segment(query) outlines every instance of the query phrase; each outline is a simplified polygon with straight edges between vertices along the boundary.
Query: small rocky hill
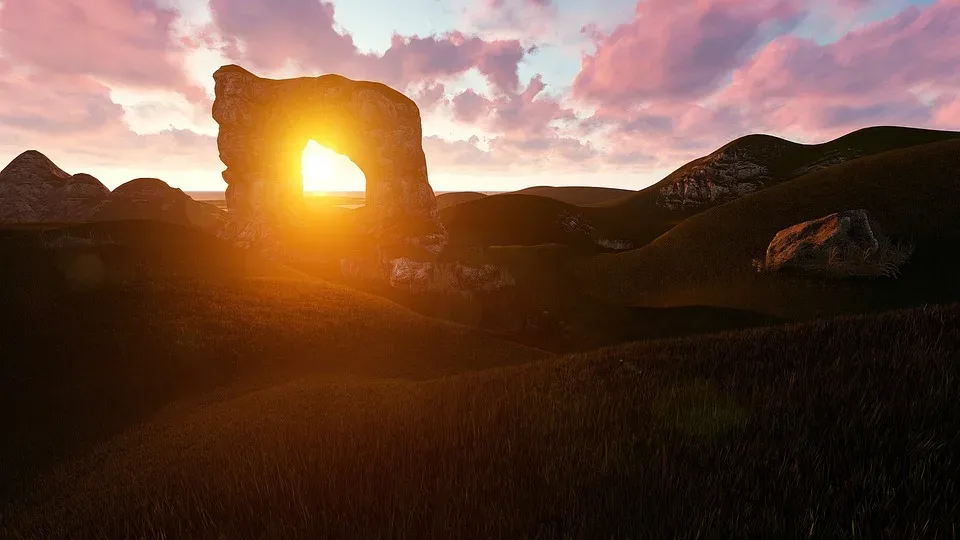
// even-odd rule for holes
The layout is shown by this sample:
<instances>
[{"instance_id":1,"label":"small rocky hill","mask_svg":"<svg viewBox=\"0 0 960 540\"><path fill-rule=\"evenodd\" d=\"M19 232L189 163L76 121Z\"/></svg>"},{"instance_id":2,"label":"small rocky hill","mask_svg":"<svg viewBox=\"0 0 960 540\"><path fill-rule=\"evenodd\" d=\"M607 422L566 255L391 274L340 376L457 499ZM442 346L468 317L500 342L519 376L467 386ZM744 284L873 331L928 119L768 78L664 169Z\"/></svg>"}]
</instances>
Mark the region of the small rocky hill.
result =
<instances>
[{"instance_id":1,"label":"small rocky hill","mask_svg":"<svg viewBox=\"0 0 960 540\"><path fill-rule=\"evenodd\" d=\"M73 222L87 221L106 201L110 192L97 178L83 173L72 175L64 171L43 154L35 150L28 150L16 157L0 173L0 223Z\"/></svg>"},{"instance_id":2,"label":"small rocky hill","mask_svg":"<svg viewBox=\"0 0 960 540\"><path fill-rule=\"evenodd\" d=\"M212 204L195 201L180 189L174 188L157 178L138 178L121 185L111 192L105 204L91 217L91 221L112 221L136 219L161 221L194 227L215 234L219 231L226 221L225 213Z\"/></svg>"}]
</instances>

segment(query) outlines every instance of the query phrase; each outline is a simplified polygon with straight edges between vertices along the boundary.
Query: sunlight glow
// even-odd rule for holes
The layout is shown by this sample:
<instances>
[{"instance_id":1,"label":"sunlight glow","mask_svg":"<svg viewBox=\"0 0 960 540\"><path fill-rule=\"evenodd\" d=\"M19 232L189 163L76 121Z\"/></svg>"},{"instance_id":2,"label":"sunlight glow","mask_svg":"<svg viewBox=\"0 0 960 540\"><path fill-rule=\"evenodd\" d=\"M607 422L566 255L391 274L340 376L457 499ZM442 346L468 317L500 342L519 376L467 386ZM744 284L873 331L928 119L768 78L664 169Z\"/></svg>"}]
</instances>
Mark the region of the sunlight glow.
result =
<instances>
[{"instance_id":1,"label":"sunlight glow","mask_svg":"<svg viewBox=\"0 0 960 540\"><path fill-rule=\"evenodd\" d=\"M303 151L302 162L303 191L319 194L337 192L365 191L366 180L362 172L350 159L319 144L315 140L310 140Z\"/></svg>"}]
</instances>

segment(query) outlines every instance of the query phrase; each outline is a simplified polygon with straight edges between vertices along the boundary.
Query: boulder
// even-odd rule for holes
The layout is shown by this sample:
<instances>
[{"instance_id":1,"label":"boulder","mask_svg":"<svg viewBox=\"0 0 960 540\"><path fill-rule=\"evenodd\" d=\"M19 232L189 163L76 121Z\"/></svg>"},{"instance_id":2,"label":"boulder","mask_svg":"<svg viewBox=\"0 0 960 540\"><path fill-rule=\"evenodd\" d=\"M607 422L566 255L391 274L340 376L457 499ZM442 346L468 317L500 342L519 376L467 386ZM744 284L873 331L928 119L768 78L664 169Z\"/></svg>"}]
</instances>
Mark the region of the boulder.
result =
<instances>
[{"instance_id":1,"label":"boulder","mask_svg":"<svg viewBox=\"0 0 960 540\"><path fill-rule=\"evenodd\" d=\"M448 237L440 222L434 193L428 181L419 108L411 99L385 85L366 81L356 81L337 75L279 80L261 78L236 65L223 66L214 73L215 91L213 118L219 124L218 147L226 170L221 174L228 185L226 196L231 219L240 223L231 227L247 245L270 244L283 236L273 231L300 222L298 214L302 206L301 154L309 139L350 158L366 176L366 207L371 219L371 234L387 257L381 264L387 265L392 258L407 256L436 256L445 246ZM251 233L259 235L261 239L250 238Z\"/></svg>"},{"instance_id":2,"label":"boulder","mask_svg":"<svg viewBox=\"0 0 960 540\"><path fill-rule=\"evenodd\" d=\"M867 264L879 255L879 251L886 242L876 222L865 210L855 209L832 214L821 218L800 223L779 231L768 246L763 267L765 271L776 271L790 268L808 271L834 273L836 269Z\"/></svg>"},{"instance_id":3,"label":"boulder","mask_svg":"<svg viewBox=\"0 0 960 540\"><path fill-rule=\"evenodd\" d=\"M118 186L109 196L106 202L90 220L95 221L109 221L137 219L163 221L197 228L213 234L219 234L226 221L225 213L213 205L196 201L181 190L170 186L164 181L154 178L138 178Z\"/></svg>"},{"instance_id":4,"label":"boulder","mask_svg":"<svg viewBox=\"0 0 960 540\"><path fill-rule=\"evenodd\" d=\"M82 222L87 220L106 202L109 191L99 180L87 174L71 175L61 169L42 153L34 150L27 150L11 161L0 173L0 223L58 222Z\"/></svg>"}]
</instances>

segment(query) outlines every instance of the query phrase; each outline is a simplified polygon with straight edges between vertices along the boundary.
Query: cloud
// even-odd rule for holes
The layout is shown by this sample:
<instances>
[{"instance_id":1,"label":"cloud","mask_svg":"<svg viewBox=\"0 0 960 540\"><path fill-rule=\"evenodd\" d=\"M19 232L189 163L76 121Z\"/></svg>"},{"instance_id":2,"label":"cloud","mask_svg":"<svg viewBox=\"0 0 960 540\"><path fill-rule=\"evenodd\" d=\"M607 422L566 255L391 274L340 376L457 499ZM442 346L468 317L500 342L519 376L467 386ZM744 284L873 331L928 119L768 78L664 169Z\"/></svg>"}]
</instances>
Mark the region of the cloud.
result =
<instances>
[{"instance_id":1,"label":"cloud","mask_svg":"<svg viewBox=\"0 0 960 540\"><path fill-rule=\"evenodd\" d=\"M7 154L7 161L26 149L35 149L48 154L69 172L86 172L97 175L101 169L119 168L142 171L143 176L159 169L190 169L207 168L216 172L218 165L216 138L198 134L192 131L171 129L151 134L136 134L125 124L123 108L111 101L109 88L89 76L43 72L25 73L6 64L0 66L0 102L7 104L0 113L0 122L5 126L0 135L0 152Z\"/></svg>"},{"instance_id":2,"label":"cloud","mask_svg":"<svg viewBox=\"0 0 960 540\"><path fill-rule=\"evenodd\" d=\"M733 74L731 86L718 98L725 103L740 103L752 122L778 131L792 127L814 132L832 133L876 123L892 123L945 125L952 113L936 112L937 105L960 95L960 72L955 67L960 64L960 0L941 0L926 8L911 7L892 17L854 30L835 42L821 45L807 39L785 36L770 43L751 60Z\"/></svg>"},{"instance_id":3,"label":"cloud","mask_svg":"<svg viewBox=\"0 0 960 540\"><path fill-rule=\"evenodd\" d=\"M279 70L292 61L303 68L329 73L339 73L352 78L378 80L402 89L411 84L454 77L476 67L496 88L508 90L518 87L518 65L527 52L517 40L487 40L455 31L426 37L394 35L389 48L381 55L359 51L350 34L338 28L333 3L316 0L210 0L214 22L225 42L224 52L233 60L262 71Z\"/></svg>"},{"instance_id":4,"label":"cloud","mask_svg":"<svg viewBox=\"0 0 960 540\"><path fill-rule=\"evenodd\" d=\"M638 2L634 19L617 27L607 35L588 25L584 30L594 41L596 52L583 56L582 67L573 84L573 94L578 98L607 104L630 105L653 99L690 99L704 97L718 88L726 76L766 41L793 28L804 16L800 0L692 0L688 2L676 2L672 0L646 0Z\"/></svg>"},{"instance_id":5,"label":"cloud","mask_svg":"<svg viewBox=\"0 0 960 540\"><path fill-rule=\"evenodd\" d=\"M184 48L172 30L179 14L175 11L160 7L151 0L5 0L0 6L0 47L8 60L43 71L67 75L89 75L106 82L148 88L172 90L200 100L204 93L197 86L189 82L183 70Z\"/></svg>"}]
</instances>

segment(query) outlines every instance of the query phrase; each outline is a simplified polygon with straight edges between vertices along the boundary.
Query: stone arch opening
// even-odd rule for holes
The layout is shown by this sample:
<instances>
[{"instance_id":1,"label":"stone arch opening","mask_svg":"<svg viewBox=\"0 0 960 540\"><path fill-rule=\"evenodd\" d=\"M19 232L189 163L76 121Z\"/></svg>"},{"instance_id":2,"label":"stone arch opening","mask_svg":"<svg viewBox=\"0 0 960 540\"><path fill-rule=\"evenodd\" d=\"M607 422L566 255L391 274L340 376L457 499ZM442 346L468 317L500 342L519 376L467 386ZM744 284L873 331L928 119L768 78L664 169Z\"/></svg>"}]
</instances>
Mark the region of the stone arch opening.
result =
<instances>
[{"instance_id":1,"label":"stone arch opening","mask_svg":"<svg viewBox=\"0 0 960 540\"><path fill-rule=\"evenodd\" d=\"M304 194L316 196L329 195L344 193L364 193L366 188L366 179L361 170L348 158L329 149L310 139L306 144L302 152L301 167L302 187Z\"/></svg>"},{"instance_id":2,"label":"stone arch opening","mask_svg":"<svg viewBox=\"0 0 960 540\"><path fill-rule=\"evenodd\" d=\"M238 66L230 65L216 70L213 116L219 125L218 144L221 161L227 166L222 175L228 186L226 196L231 218L240 224L241 235L249 243L271 244L278 240L273 232L301 221L303 207L302 153L309 140L349 158L365 176L365 213L371 238L384 260L404 255L419 258L436 256L446 244L447 236L439 220L435 196L428 181L426 161L422 146L421 114L415 103L398 91L379 83L352 80L338 75L277 80L258 77Z\"/></svg>"}]
</instances>

